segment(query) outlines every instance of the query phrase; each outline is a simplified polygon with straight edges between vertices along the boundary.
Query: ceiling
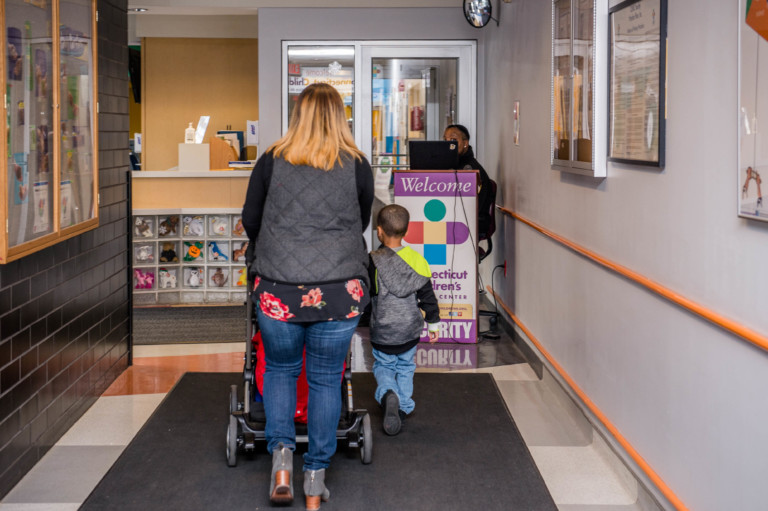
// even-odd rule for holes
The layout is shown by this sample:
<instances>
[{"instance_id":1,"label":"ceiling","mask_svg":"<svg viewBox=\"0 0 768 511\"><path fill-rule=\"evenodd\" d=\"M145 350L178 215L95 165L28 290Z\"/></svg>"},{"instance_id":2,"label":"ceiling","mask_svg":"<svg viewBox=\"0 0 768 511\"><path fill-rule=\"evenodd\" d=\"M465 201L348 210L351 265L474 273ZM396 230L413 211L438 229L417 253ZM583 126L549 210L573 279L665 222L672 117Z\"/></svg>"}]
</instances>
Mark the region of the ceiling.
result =
<instances>
[{"instance_id":1,"label":"ceiling","mask_svg":"<svg viewBox=\"0 0 768 511\"><path fill-rule=\"evenodd\" d=\"M316 0L218 0L214 6L210 0L128 0L129 13L139 16L144 14L175 15L254 15L260 7L301 8L379 8L383 6L381 0L324 0L320 3ZM391 8L425 7L429 8L446 7L458 7L462 6L462 0L388 0L384 7ZM129 10L135 8L144 8L148 9L147 13L134 13Z\"/></svg>"}]
</instances>

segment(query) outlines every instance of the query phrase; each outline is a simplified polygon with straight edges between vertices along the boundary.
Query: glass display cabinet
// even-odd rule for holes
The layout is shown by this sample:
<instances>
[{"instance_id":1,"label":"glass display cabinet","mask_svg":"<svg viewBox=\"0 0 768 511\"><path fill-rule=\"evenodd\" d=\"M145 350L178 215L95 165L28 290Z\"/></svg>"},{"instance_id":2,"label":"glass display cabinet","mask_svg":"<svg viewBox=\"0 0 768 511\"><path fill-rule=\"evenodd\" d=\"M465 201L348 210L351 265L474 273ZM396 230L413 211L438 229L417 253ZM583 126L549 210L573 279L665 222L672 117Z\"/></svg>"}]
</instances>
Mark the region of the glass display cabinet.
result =
<instances>
[{"instance_id":1,"label":"glass display cabinet","mask_svg":"<svg viewBox=\"0 0 768 511\"><path fill-rule=\"evenodd\" d=\"M5 0L0 11L3 27L0 37L4 54L0 66L4 92L2 134L5 144L4 161L0 169L4 184L0 190L0 265L15 260L96 227L98 223L97 103L96 0Z\"/></svg>"},{"instance_id":2,"label":"glass display cabinet","mask_svg":"<svg viewBox=\"0 0 768 511\"><path fill-rule=\"evenodd\" d=\"M606 177L607 135L607 46L607 3L594 0L552 0L551 125L551 164L553 169L595 177Z\"/></svg>"}]
</instances>

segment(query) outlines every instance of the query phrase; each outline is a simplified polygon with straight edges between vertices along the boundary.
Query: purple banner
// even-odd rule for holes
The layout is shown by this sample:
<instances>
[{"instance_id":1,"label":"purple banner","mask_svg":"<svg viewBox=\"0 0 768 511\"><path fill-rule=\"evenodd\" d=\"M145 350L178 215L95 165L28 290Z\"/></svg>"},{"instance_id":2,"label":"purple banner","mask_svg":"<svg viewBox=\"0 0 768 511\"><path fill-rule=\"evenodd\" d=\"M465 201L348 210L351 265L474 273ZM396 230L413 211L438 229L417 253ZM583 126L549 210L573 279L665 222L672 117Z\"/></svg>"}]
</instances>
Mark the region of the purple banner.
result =
<instances>
[{"instance_id":1,"label":"purple banner","mask_svg":"<svg viewBox=\"0 0 768 511\"><path fill-rule=\"evenodd\" d=\"M434 173L420 172L401 172L395 173L395 196L407 197L468 196L474 197L476 193L476 184L477 174L473 172L447 172L443 171Z\"/></svg>"},{"instance_id":2,"label":"purple banner","mask_svg":"<svg viewBox=\"0 0 768 511\"><path fill-rule=\"evenodd\" d=\"M473 319L456 320L452 319L441 319L439 326L439 342L460 343L476 343L476 330L477 322ZM428 342L428 336L426 324L425 323L421 338L421 342Z\"/></svg>"}]
</instances>

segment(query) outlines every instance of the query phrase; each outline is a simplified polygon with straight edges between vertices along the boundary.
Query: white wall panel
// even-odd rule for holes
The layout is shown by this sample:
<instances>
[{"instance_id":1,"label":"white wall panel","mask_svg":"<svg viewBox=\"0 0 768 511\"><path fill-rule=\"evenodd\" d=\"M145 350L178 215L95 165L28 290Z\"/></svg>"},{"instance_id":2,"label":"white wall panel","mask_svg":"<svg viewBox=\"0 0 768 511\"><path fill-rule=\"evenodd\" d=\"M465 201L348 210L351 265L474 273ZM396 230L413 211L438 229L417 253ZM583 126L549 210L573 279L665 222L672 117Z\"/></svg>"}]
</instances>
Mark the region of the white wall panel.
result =
<instances>
[{"instance_id":1,"label":"white wall panel","mask_svg":"<svg viewBox=\"0 0 768 511\"><path fill-rule=\"evenodd\" d=\"M499 203L566 238L654 280L692 300L764 334L768 334L768 225L736 217L736 163L737 11L732 2L669 1L668 105L666 167L663 171L610 163L605 181L561 174L549 169L551 3L517 0L501 4L501 30L486 30L486 147L478 158L500 185ZM495 261L513 263L510 277L496 279L496 289L530 331L689 508L699 510L764 510L768 499L764 481L768 473L768 437L764 433L767 422L768 353L578 255L507 217L496 241ZM510 145L513 101L521 100L520 146Z\"/></svg>"}]
</instances>

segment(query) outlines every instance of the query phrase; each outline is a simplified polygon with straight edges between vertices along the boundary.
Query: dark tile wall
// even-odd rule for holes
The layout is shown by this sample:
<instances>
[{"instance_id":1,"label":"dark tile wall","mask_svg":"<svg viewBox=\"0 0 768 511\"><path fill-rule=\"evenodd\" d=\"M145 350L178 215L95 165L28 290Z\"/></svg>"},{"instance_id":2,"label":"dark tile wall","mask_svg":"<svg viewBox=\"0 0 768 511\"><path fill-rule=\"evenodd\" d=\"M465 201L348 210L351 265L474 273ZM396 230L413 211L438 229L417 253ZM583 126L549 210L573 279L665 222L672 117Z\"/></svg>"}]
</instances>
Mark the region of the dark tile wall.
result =
<instances>
[{"instance_id":1,"label":"dark tile wall","mask_svg":"<svg viewBox=\"0 0 768 511\"><path fill-rule=\"evenodd\" d=\"M98 0L98 42L99 156L100 222L98 228L16 261L0 266L0 498L6 494L88 408L129 363L130 321L130 301L127 222L129 214L128 185L128 103L127 0Z\"/></svg>"}]
</instances>

